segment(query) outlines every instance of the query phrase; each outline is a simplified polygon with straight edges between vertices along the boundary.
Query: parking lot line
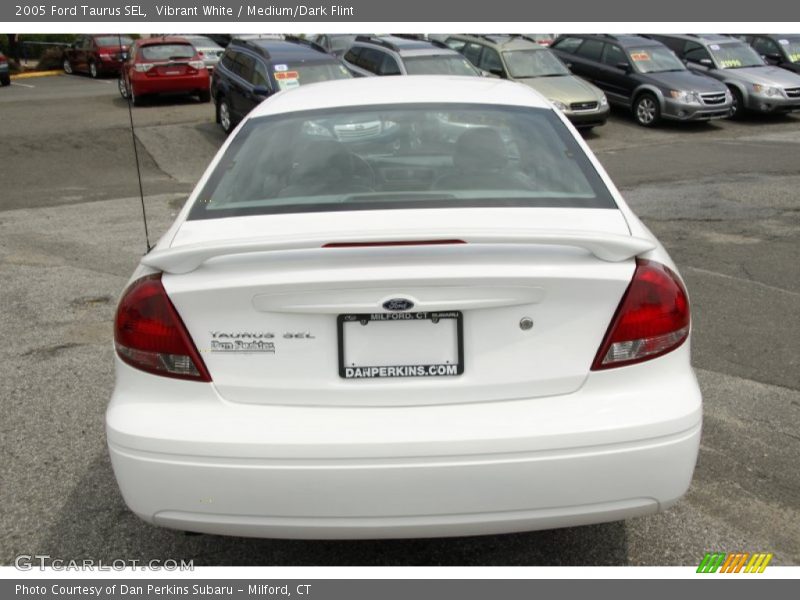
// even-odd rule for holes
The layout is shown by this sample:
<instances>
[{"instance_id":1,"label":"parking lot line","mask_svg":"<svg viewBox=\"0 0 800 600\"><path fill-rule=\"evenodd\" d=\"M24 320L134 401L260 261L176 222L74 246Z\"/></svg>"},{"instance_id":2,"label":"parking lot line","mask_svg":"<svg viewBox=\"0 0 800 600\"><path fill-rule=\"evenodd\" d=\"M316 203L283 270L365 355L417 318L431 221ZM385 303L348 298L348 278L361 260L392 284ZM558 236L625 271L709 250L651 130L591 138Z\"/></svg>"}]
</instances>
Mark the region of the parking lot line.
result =
<instances>
[{"instance_id":1,"label":"parking lot line","mask_svg":"<svg viewBox=\"0 0 800 600\"><path fill-rule=\"evenodd\" d=\"M25 84L14 81L12 81L11 84L13 86L17 86L29 88L33 88L37 86L35 86L30 84Z\"/></svg>"}]
</instances>

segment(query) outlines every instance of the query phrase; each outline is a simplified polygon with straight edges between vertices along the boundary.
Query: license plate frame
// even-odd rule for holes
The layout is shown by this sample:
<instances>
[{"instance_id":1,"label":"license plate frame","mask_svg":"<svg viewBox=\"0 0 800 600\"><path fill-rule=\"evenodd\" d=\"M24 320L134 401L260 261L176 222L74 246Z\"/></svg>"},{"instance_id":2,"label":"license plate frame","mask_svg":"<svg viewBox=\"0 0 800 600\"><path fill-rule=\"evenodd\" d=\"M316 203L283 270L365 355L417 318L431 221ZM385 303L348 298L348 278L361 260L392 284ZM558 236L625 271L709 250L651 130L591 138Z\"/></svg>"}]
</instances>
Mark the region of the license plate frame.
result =
<instances>
[{"instance_id":1,"label":"license plate frame","mask_svg":"<svg viewBox=\"0 0 800 600\"><path fill-rule=\"evenodd\" d=\"M340 314L337 318L338 366L340 378L347 380L401 378L415 379L451 377L463 376L464 370L463 313L459 311L421 311L410 313L360 313ZM413 365L365 365L345 366L345 324L353 322L396 321L398 325L403 322L417 319L431 320L436 319L454 319L455 323L457 363L452 365L442 363ZM360 373L349 372L357 368Z\"/></svg>"}]
</instances>

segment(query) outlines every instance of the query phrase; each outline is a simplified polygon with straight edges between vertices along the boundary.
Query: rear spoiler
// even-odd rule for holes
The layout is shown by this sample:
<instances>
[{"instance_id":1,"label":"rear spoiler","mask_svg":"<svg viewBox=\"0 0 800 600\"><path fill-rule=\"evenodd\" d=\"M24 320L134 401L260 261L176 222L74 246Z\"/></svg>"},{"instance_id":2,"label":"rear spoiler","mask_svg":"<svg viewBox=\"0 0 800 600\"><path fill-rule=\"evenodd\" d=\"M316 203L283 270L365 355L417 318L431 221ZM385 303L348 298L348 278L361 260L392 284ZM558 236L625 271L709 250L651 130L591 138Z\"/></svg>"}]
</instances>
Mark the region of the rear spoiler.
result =
<instances>
[{"instance_id":1,"label":"rear spoiler","mask_svg":"<svg viewBox=\"0 0 800 600\"><path fill-rule=\"evenodd\" d=\"M451 240L456 236L465 243L487 245L552 245L582 248L602 260L612 262L622 261L656 248L655 243L650 240L630 236L598 232L572 231L500 230L475 229L458 231L418 230L413 233L388 231L371 234L360 232L321 232L308 235L279 236L192 244L152 251L141 260L144 265L172 274L181 274L191 272L210 259L225 256L277 251L322 250L325 245L365 245L396 244L413 245L413 242L429 243L433 240ZM329 248L325 251L335 252L337 248Z\"/></svg>"}]
</instances>

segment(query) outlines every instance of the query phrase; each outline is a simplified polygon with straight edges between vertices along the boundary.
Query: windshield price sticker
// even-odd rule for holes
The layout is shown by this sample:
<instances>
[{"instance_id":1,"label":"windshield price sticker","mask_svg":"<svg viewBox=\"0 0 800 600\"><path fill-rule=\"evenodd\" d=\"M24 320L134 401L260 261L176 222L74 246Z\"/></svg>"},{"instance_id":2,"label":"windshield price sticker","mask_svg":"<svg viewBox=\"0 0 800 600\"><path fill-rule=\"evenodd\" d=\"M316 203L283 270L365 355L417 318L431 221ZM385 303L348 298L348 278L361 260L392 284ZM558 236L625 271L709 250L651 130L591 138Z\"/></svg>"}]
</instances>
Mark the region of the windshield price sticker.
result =
<instances>
[{"instance_id":1,"label":"windshield price sticker","mask_svg":"<svg viewBox=\"0 0 800 600\"><path fill-rule=\"evenodd\" d=\"M729 68L740 67L742 63L741 64L741 60L737 59L730 59L726 60L721 60L721 65L725 68Z\"/></svg>"},{"instance_id":2,"label":"windshield price sticker","mask_svg":"<svg viewBox=\"0 0 800 600\"><path fill-rule=\"evenodd\" d=\"M640 51L638 52L634 52L630 55L632 60L639 62L650 61L651 59L650 55L646 52Z\"/></svg>"},{"instance_id":3,"label":"windshield price sticker","mask_svg":"<svg viewBox=\"0 0 800 600\"><path fill-rule=\"evenodd\" d=\"M790 44L789 40L785 39L780 39L778 40L781 45L788 45Z\"/></svg>"},{"instance_id":4,"label":"windshield price sticker","mask_svg":"<svg viewBox=\"0 0 800 600\"><path fill-rule=\"evenodd\" d=\"M277 72L283 72L288 71L288 65L284 64L276 64L274 67L274 71Z\"/></svg>"},{"instance_id":5,"label":"windshield price sticker","mask_svg":"<svg viewBox=\"0 0 800 600\"><path fill-rule=\"evenodd\" d=\"M709 46L711 50L716 51L720 50L720 46L717 44L712 44Z\"/></svg>"},{"instance_id":6,"label":"windshield price sticker","mask_svg":"<svg viewBox=\"0 0 800 600\"><path fill-rule=\"evenodd\" d=\"M275 78L281 90L285 90L294 88L300 86L299 77L299 71L286 71L284 72L278 72L274 73Z\"/></svg>"}]
</instances>

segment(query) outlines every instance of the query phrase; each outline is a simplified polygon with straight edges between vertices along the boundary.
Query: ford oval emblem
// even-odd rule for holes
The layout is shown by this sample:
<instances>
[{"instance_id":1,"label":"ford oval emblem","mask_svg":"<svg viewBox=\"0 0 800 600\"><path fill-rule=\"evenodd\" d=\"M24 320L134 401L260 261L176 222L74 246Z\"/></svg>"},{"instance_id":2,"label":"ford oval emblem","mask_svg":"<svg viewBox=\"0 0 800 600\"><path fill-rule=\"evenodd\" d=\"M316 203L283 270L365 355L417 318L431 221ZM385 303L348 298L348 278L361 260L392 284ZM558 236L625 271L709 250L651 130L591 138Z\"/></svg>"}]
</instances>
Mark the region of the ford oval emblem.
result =
<instances>
[{"instance_id":1,"label":"ford oval emblem","mask_svg":"<svg viewBox=\"0 0 800 600\"><path fill-rule=\"evenodd\" d=\"M403 298L393 298L384 302L382 306L385 310L392 311L404 311L409 310L414 307L414 303L410 300Z\"/></svg>"}]
</instances>

